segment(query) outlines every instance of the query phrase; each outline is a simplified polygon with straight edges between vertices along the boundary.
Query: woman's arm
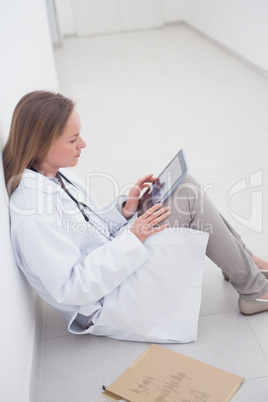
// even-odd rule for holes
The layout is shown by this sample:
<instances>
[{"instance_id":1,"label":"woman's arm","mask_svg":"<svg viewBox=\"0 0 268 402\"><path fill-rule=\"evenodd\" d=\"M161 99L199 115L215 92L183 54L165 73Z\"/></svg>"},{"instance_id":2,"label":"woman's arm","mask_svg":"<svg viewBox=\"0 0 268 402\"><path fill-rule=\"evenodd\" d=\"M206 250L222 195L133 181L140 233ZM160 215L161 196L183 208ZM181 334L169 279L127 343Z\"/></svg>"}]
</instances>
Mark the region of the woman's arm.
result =
<instances>
[{"instance_id":1,"label":"woman's arm","mask_svg":"<svg viewBox=\"0 0 268 402\"><path fill-rule=\"evenodd\" d=\"M50 295L59 303L74 305L81 305L95 302L114 290L130 275L138 269L150 256L143 245L131 231L127 230L115 239L101 246L90 252L82 252L61 227L57 227L52 220L50 221L34 222L28 225L21 225L20 229L12 233L12 240L17 262L26 276L31 275L37 279L36 284L39 280ZM93 236L87 241L94 242ZM38 284L36 289L38 293Z\"/></svg>"}]
</instances>

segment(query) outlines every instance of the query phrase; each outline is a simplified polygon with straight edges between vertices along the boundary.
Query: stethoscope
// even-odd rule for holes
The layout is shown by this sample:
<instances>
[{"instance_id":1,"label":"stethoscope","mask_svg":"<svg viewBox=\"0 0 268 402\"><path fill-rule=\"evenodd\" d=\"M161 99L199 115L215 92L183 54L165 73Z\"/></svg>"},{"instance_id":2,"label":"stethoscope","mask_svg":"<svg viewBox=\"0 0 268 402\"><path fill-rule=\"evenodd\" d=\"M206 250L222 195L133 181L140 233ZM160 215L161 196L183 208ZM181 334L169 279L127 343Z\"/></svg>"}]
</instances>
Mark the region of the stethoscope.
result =
<instances>
[{"instance_id":1,"label":"stethoscope","mask_svg":"<svg viewBox=\"0 0 268 402\"><path fill-rule=\"evenodd\" d=\"M73 183L65 176L60 172L56 173L56 177L59 181L61 185L61 186L68 196L74 201L85 220L87 222L94 227L97 231L103 235L110 241L112 240L105 232L99 229L99 228L94 222L90 221L90 219L87 213L86 214L86 210L88 210L92 213L106 225L107 225L106 221L90 207L82 202L77 200L68 190L65 185L62 179L63 179L68 183L74 187L75 187Z\"/></svg>"},{"instance_id":2,"label":"stethoscope","mask_svg":"<svg viewBox=\"0 0 268 402\"><path fill-rule=\"evenodd\" d=\"M84 218L86 222L93 226L96 230L104 236L110 241L113 239L109 236L103 231L99 229L99 228L94 222L90 221L90 219L86 211L87 210L89 211L102 221L107 225L107 222L99 215L92 209L87 205L82 202L77 200L68 190L65 185L62 179L63 179L68 183L74 187L76 186L65 176L60 172L58 171L56 175L56 177L58 180L62 188L77 206L79 210ZM30 169L38 173L39 173L36 169L31 166L29 169Z\"/></svg>"}]
</instances>

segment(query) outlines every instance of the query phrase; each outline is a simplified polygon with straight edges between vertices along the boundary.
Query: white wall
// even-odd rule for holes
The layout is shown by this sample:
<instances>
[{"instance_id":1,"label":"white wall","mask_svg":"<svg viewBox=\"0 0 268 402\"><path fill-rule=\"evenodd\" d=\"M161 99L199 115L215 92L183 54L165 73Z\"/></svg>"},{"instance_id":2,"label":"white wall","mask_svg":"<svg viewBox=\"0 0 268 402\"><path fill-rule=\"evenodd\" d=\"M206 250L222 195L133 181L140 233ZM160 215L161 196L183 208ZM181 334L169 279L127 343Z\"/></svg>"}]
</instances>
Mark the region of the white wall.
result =
<instances>
[{"instance_id":1,"label":"white wall","mask_svg":"<svg viewBox=\"0 0 268 402\"><path fill-rule=\"evenodd\" d=\"M252 63L264 71L268 72L268 25L267 21L268 11L268 0L262 0L132 0L85 0L56 0L60 23L63 35L77 34L82 35L89 35L102 33L117 32L161 26L166 23L184 21Z\"/></svg>"},{"instance_id":2,"label":"white wall","mask_svg":"<svg viewBox=\"0 0 268 402\"><path fill-rule=\"evenodd\" d=\"M93 35L107 33L123 32L127 31L153 28L162 26L163 24L182 20L183 0L89 0L56 0L59 22L63 35L76 35L80 36L87 35Z\"/></svg>"},{"instance_id":3,"label":"white wall","mask_svg":"<svg viewBox=\"0 0 268 402\"><path fill-rule=\"evenodd\" d=\"M163 19L164 23L171 23L181 21L183 20L183 4L184 0L162 0Z\"/></svg>"},{"instance_id":4,"label":"white wall","mask_svg":"<svg viewBox=\"0 0 268 402\"><path fill-rule=\"evenodd\" d=\"M57 11L59 25L61 32L61 34L66 36L70 35L74 35L76 33L75 26L74 16L73 5L72 0L55 0L55 3Z\"/></svg>"},{"instance_id":5,"label":"white wall","mask_svg":"<svg viewBox=\"0 0 268 402\"><path fill-rule=\"evenodd\" d=\"M11 116L13 110L20 97L29 91L42 88L57 90L57 81L52 48L46 13L45 0L10 0L0 2L0 46L1 52L0 75L0 138L2 147L8 135ZM0 290L1 318L0 347L0 400L7 402L29 402L29 387L35 324L35 307L36 299L35 294L29 287L15 264L9 238L9 222L2 166L1 163L0 176L1 250L0 259L1 273Z\"/></svg>"},{"instance_id":6,"label":"white wall","mask_svg":"<svg viewBox=\"0 0 268 402\"><path fill-rule=\"evenodd\" d=\"M191 25L220 43L227 47L258 67L268 72L268 0L184 0L183 9L184 20Z\"/></svg>"}]
</instances>

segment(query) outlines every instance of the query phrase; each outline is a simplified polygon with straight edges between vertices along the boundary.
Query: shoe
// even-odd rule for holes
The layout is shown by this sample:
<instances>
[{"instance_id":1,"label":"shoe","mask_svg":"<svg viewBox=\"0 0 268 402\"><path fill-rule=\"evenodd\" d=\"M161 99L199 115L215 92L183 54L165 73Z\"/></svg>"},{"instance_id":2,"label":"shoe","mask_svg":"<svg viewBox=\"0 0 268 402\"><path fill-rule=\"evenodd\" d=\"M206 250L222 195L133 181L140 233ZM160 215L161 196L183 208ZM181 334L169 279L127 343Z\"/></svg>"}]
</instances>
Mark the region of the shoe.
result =
<instances>
[{"instance_id":1,"label":"shoe","mask_svg":"<svg viewBox=\"0 0 268 402\"><path fill-rule=\"evenodd\" d=\"M222 271L222 274L225 280L228 281L229 281L229 276L225 273Z\"/></svg>"},{"instance_id":2,"label":"shoe","mask_svg":"<svg viewBox=\"0 0 268 402\"><path fill-rule=\"evenodd\" d=\"M238 305L239 309L242 314L248 316L257 314L266 311L268 311L268 300L257 299L250 301L245 300L240 297L239 296Z\"/></svg>"},{"instance_id":3,"label":"shoe","mask_svg":"<svg viewBox=\"0 0 268 402\"><path fill-rule=\"evenodd\" d=\"M266 277L267 280L268 278L268 270L260 270L262 274Z\"/></svg>"}]
</instances>

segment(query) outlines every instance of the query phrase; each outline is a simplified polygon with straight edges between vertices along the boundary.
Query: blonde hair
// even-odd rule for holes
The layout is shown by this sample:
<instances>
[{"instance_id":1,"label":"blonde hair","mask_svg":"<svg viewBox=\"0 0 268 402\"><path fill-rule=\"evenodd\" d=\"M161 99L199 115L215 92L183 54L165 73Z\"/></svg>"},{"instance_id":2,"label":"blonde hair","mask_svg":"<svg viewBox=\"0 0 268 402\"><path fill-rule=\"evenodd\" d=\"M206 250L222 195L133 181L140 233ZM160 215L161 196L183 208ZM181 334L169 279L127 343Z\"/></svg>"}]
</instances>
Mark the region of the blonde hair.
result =
<instances>
[{"instance_id":1,"label":"blonde hair","mask_svg":"<svg viewBox=\"0 0 268 402\"><path fill-rule=\"evenodd\" d=\"M9 137L3 151L3 162L6 185L10 197L19 184L25 168L29 168L33 163L40 164L49 153L58 137L62 135L67 122L74 108L74 102L60 94L56 94L48 91L35 91L25 95L18 103L13 113L10 130Z\"/></svg>"}]
</instances>

